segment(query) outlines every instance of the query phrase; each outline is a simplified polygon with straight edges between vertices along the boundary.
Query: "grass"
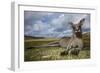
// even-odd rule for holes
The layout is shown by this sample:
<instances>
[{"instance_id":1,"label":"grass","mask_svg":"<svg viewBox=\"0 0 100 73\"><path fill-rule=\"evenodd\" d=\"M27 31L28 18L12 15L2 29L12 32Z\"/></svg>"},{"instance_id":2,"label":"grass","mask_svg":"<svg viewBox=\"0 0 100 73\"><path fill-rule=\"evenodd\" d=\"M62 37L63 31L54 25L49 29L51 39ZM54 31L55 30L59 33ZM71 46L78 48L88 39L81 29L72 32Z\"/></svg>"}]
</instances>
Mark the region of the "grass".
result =
<instances>
[{"instance_id":1,"label":"grass","mask_svg":"<svg viewBox=\"0 0 100 73\"><path fill-rule=\"evenodd\" d=\"M84 47L82 51L81 50L78 56L73 55L70 57L67 55L61 56L60 54L63 50L64 52L64 49L60 47L54 47L42 48L38 48L26 49L31 46L36 46L49 43L50 42L57 41L60 39L39 39L25 40L24 43L25 50L24 55L24 59L25 63L27 61L41 61L56 60L66 60L81 59L89 59L90 57L90 39L89 38L85 38L83 39Z\"/></svg>"},{"instance_id":2,"label":"grass","mask_svg":"<svg viewBox=\"0 0 100 73\"><path fill-rule=\"evenodd\" d=\"M30 38L32 39L28 39L26 40L25 38L24 45L25 48L24 53L24 59L25 63L27 61L41 61L56 60L66 60L81 59L89 59L90 57L90 34L88 33L83 35L83 39L84 47L82 51L81 50L78 56L73 55L69 57L68 55L61 56L60 54L63 50L64 52L64 49L60 47L55 47L41 48L37 48L27 49L28 47L37 46L43 45L51 42L58 41L60 40L57 38L56 39L54 38L38 39L34 39Z\"/></svg>"},{"instance_id":3,"label":"grass","mask_svg":"<svg viewBox=\"0 0 100 73\"><path fill-rule=\"evenodd\" d=\"M80 51L79 56L76 56L72 55L71 57L67 56L68 55L62 56L60 55L61 51L65 50L63 48L55 47L52 47L48 48L40 48L36 49L38 48L25 50L25 59L24 57L25 61L43 61L47 60L45 61L52 60L63 60L76 59L86 59L90 58L90 51L88 50L84 50Z\"/></svg>"},{"instance_id":4,"label":"grass","mask_svg":"<svg viewBox=\"0 0 100 73\"><path fill-rule=\"evenodd\" d=\"M43 45L54 41L58 41L60 39L33 39L31 40L25 40L24 45L25 43L24 47L25 45L25 49L29 47L34 46Z\"/></svg>"}]
</instances>

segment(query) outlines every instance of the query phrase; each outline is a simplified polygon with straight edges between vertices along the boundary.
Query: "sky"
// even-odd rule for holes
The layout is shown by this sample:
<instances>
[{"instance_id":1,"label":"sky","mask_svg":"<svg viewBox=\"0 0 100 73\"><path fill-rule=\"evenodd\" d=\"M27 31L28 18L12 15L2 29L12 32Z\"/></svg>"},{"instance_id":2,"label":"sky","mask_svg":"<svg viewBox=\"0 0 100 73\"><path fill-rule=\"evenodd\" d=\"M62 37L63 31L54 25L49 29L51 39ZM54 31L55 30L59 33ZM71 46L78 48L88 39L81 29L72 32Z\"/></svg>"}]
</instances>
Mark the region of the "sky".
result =
<instances>
[{"instance_id":1,"label":"sky","mask_svg":"<svg viewBox=\"0 0 100 73\"><path fill-rule=\"evenodd\" d=\"M58 37L71 36L72 34L72 29L70 24L68 23L70 22L74 22L72 23L76 24L83 18L85 18L85 21L82 27L83 32L90 32L90 14L82 13L72 13L56 12L51 12L35 11L24 11L24 35L30 36L41 37Z\"/></svg>"}]
</instances>

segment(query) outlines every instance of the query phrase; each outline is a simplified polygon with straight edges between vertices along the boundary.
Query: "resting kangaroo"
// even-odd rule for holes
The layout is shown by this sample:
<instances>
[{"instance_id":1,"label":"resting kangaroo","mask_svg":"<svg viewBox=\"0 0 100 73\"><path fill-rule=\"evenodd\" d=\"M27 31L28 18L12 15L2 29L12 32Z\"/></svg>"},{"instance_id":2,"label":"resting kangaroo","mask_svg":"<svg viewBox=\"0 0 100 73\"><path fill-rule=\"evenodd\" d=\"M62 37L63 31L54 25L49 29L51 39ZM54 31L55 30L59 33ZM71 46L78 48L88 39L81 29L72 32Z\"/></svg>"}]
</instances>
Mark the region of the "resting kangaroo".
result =
<instances>
[{"instance_id":1,"label":"resting kangaroo","mask_svg":"<svg viewBox=\"0 0 100 73\"><path fill-rule=\"evenodd\" d=\"M53 46L58 46L66 49L62 52L61 51L61 55L67 55L65 54L69 55L74 54L74 55L78 55L80 51L81 51L83 47L82 34L82 26L85 20L84 18L82 19L76 24L75 24L71 22L69 23L71 26L73 30L73 34L71 38L70 39L66 38L62 38L57 42L52 42L46 45L47 44L39 46L28 47L31 48L35 48L48 47L53 47L51 46L55 47Z\"/></svg>"},{"instance_id":2,"label":"resting kangaroo","mask_svg":"<svg viewBox=\"0 0 100 73\"><path fill-rule=\"evenodd\" d=\"M65 51L61 52L61 55L68 54L68 55L72 54L77 55L79 54L80 50L82 50L83 46L82 35L82 26L85 20L86 19L82 19L78 22L80 23L75 24L71 22L70 23L72 27L73 31L73 33L72 37L68 40L67 41L65 37L65 39L61 39L59 43L60 43L61 46L65 48Z\"/></svg>"}]
</instances>

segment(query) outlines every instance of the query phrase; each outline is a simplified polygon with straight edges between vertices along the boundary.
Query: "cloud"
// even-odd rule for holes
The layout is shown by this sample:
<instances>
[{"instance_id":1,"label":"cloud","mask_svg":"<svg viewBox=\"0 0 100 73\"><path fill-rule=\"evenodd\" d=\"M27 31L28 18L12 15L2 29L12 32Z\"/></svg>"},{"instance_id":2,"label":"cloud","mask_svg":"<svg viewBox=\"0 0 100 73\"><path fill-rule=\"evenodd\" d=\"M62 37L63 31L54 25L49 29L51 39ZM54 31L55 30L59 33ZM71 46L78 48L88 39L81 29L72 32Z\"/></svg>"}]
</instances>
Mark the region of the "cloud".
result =
<instances>
[{"instance_id":1,"label":"cloud","mask_svg":"<svg viewBox=\"0 0 100 73\"><path fill-rule=\"evenodd\" d=\"M29 18L37 19L41 19L43 16L50 15L53 13L48 13L36 11L32 12L34 11L24 11L24 19L31 19Z\"/></svg>"},{"instance_id":2,"label":"cloud","mask_svg":"<svg viewBox=\"0 0 100 73\"><path fill-rule=\"evenodd\" d=\"M59 17L55 18L51 21L51 24L55 26L61 27L63 22L64 22L65 19L64 14L60 14L62 15L59 15Z\"/></svg>"},{"instance_id":3,"label":"cloud","mask_svg":"<svg viewBox=\"0 0 100 73\"><path fill-rule=\"evenodd\" d=\"M25 11L24 14L24 30L25 34L24 32L25 35L36 36L51 37L59 37L68 36L72 35L72 30L70 24L68 24L69 22L78 23L80 19L81 20L83 18L87 19L86 20L83 26L82 27L84 30L83 31L90 29L90 15L88 14L72 13L65 13L49 12L45 12L29 11Z\"/></svg>"},{"instance_id":4,"label":"cloud","mask_svg":"<svg viewBox=\"0 0 100 73\"><path fill-rule=\"evenodd\" d=\"M70 29L66 30L59 34L57 37L63 37L72 35L72 31L73 30Z\"/></svg>"},{"instance_id":5,"label":"cloud","mask_svg":"<svg viewBox=\"0 0 100 73\"><path fill-rule=\"evenodd\" d=\"M34 24L33 25L33 30L36 31L41 31L46 28L45 24L41 21L40 20L38 21Z\"/></svg>"}]
</instances>

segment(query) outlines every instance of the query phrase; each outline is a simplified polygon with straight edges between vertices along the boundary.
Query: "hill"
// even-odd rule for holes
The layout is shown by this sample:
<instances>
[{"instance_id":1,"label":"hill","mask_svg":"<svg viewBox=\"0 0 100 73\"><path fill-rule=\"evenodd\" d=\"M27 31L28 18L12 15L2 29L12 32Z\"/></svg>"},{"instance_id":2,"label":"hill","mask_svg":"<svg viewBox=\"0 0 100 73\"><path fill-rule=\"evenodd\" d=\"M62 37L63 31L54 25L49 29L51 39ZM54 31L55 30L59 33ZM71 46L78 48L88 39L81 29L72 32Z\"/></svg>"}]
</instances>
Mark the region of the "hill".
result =
<instances>
[{"instance_id":1,"label":"hill","mask_svg":"<svg viewBox=\"0 0 100 73\"><path fill-rule=\"evenodd\" d=\"M26 36L25 34L24 38L25 40L36 39L44 39L44 37L40 37L30 36Z\"/></svg>"}]
</instances>

